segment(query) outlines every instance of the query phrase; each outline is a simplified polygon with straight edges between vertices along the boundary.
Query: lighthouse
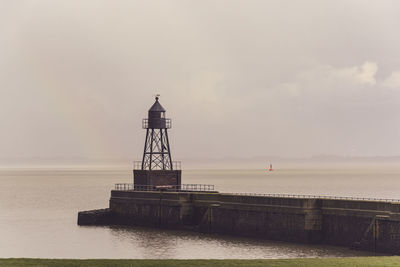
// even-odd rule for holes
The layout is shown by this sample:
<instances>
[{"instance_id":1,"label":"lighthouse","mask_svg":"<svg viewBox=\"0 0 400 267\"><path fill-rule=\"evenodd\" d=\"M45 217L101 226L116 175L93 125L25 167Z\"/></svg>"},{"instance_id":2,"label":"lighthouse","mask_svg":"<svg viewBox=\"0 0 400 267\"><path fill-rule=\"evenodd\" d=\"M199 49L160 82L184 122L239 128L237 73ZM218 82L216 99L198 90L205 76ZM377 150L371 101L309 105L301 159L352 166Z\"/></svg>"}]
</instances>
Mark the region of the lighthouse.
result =
<instances>
[{"instance_id":1,"label":"lighthouse","mask_svg":"<svg viewBox=\"0 0 400 267\"><path fill-rule=\"evenodd\" d=\"M142 119L142 128L146 130L146 135L145 139L143 156L141 162L135 162L133 171L134 175L134 184L135 188L150 188L158 186L169 186L180 187L181 183L181 171L178 162L173 162L172 160L168 131L171 127L171 119L165 117L166 110L162 106L159 101L159 94L155 98L155 102L148 111L148 118Z\"/></svg>"}]
</instances>

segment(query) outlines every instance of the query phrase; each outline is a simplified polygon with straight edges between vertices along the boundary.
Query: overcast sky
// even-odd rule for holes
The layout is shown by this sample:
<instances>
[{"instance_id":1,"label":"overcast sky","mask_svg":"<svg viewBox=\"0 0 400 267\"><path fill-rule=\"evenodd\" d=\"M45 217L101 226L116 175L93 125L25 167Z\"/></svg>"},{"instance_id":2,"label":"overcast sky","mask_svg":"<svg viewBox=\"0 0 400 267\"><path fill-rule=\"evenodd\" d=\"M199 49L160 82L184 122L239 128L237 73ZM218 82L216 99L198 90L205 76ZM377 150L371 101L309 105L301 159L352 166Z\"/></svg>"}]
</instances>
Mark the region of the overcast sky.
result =
<instances>
[{"instance_id":1,"label":"overcast sky","mask_svg":"<svg viewBox=\"0 0 400 267\"><path fill-rule=\"evenodd\" d=\"M154 101L154 94L161 93L160 101L173 121L170 137L173 159L220 157L249 157L261 155L272 155L286 157L305 157L322 154L345 156L400 156L400 1L336 1L254 1L248 0L154 1L90 0L82 1L0 0L0 158L125 158L135 160L142 156L145 134L140 122Z\"/></svg>"}]
</instances>

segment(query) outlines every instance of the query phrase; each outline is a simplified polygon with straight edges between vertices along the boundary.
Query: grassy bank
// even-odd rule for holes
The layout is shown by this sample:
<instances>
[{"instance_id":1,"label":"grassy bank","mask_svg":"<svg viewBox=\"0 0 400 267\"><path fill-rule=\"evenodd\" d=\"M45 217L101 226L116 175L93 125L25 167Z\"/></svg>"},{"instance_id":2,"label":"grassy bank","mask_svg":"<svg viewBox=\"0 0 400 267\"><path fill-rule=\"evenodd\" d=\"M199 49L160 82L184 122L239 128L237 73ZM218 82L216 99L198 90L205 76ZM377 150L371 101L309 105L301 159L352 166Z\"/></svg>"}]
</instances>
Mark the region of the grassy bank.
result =
<instances>
[{"instance_id":1,"label":"grassy bank","mask_svg":"<svg viewBox=\"0 0 400 267\"><path fill-rule=\"evenodd\" d=\"M0 259L0 267L17 266L48 267L73 267L71 266L93 267L102 266L100 267L113 266L119 267L150 266L186 266L251 266L323 266L400 266L400 257L395 256L391 257L366 257L344 258L327 258L277 259L255 260L108 260L104 259L96 260L84 260L62 259Z\"/></svg>"}]
</instances>

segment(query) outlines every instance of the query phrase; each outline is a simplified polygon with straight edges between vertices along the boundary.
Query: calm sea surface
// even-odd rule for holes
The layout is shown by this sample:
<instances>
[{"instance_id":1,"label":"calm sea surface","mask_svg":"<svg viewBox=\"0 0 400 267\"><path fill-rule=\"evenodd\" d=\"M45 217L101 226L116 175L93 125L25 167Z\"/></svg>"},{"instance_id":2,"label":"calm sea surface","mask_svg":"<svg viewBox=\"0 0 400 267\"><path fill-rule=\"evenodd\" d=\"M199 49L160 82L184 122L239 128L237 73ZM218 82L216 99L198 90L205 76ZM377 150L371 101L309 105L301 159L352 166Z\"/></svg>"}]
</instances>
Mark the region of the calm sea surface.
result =
<instances>
[{"instance_id":1,"label":"calm sea surface","mask_svg":"<svg viewBox=\"0 0 400 267\"><path fill-rule=\"evenodd\" d=\"M189 232L154 229L139 227L78 227L77 216L78 211L107 207L111 189L115 183L132 183L131 171L113 170L31 169L8 170L4 169L0 172L0 257L84 258L217 258L284 258L307 257L325 257L371 255L365 252L359 252L340 247L305 245L202 234ZM277 193L329 195L388 198L400 199L400 169L381 169L353 170L279 170L269 173L262 170L189 170L183 172L183 183L193 183L214 184L219 192Z\"/></svg>"}]
</instances>

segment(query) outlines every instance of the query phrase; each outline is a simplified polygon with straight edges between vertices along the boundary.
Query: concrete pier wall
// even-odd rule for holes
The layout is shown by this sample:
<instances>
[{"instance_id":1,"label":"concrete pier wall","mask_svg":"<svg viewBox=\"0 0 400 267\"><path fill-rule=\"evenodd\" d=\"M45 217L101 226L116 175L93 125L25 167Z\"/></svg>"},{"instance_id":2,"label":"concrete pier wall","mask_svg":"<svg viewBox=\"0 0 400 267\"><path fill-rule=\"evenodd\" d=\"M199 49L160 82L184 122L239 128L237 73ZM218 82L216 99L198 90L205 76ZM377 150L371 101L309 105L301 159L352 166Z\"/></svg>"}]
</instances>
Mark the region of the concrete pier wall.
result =
<instances>
[{"instance_id":1,"label":"concrete pier wall","mask_svg":"<svg viewBox=\"0 0 400 267\"><path fill-rule=\"evenodd\" d=\"M210 233L217 233L266 239L294 242L339 245L400 255L400 204L374 201L294 198L281 197L249 196L216 193L168 192L111 191L109 216L105 217L104 212L100 214L109 222L112 217L112 224L138 225L191 230ZM79 214L78 224L91 224L93 217L93 211L86 215L84 211Z\"/></svg>"}]
</instances>

